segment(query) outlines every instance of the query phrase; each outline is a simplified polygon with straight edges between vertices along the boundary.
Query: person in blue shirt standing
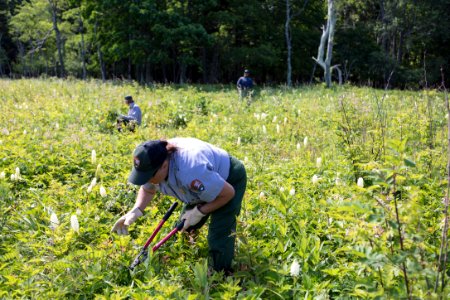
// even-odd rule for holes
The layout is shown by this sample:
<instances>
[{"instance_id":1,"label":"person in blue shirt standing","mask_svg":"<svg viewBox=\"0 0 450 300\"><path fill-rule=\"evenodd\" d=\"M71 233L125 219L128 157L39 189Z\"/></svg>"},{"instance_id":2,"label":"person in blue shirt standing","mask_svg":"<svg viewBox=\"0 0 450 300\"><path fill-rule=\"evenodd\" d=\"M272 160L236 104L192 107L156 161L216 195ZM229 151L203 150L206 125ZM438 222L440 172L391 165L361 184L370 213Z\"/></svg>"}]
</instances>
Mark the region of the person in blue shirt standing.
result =
<instances>
[{"instance_id":1,"label":"person in blue shirt standing","mask_svg":"<svg viewBox=\"0 0 450 300\"><path fill-rule=\"evenodd\" d=\"M240 212L247 181L246 171L242 162L230 155L224 150L208 143L194 138L175 138L167 140L152 140L142 143L133 152L133 167L128 181L140 187L134 207L114 224L112 231L122 234L128 234L128 226L143 215L144 210L150 203L157 191L163 194L175 197L185 203L180 219L185 221L183 231L190 232L201 228L210 217L208 236L209 253L212 260L212 268L217 271L223 271L225 275L231 275L233 271L231 267L235 245L236 219Z\"/></svg>"},{"instance_id":2,"label":"person in blue shirt standing","mask_svg":"<svg viewBox=\"0 0 450 300\"><path fill-rule=\"evenodd\" d=\"M132 96L127 96L123 99L125 100L125 104L129 107L129 110L127 115L119 115L117 119L117 127L118 131L122 131L122 125L126 125L131 131L134 131L135 125L140 125L141 123L142 118L142 114L141 110L137 104L133 100Z\"/></svg>"},{"instance_id":3,"label":"person in blue shirt standing","mask_svg":"<svg viewBox=\"0 0 450 300\"><path fill-rule=\"evenodd\" d=\"M239 78L237 82L237 87L239 94L240 101L246 98L248 99L248 103L250 103L253 92L253 81L250 77L250 71L246 69L244 72L244 75Z\"/></svg>"}]
</instances>

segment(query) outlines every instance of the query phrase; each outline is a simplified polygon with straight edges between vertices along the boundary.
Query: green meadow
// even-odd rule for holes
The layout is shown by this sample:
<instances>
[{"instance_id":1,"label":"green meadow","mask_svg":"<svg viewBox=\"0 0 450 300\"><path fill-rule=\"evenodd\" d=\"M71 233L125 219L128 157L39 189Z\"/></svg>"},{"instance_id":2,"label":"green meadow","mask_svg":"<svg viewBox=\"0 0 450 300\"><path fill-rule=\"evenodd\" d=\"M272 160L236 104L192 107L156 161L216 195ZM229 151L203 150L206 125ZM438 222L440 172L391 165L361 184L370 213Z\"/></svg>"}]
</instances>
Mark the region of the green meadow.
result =
<instances>
[{"instance_id":1,"label":"green meadow","mask_svg":"<svg viewBox=\"0 0 450 300\"><path fill-rule=\"evenodd\" d=\"M447 192L447 111L444 94L431 90L419 91L379 90L349 86L326 89L321 86L308 86L290 89L282 87L259 87L250 104L239 100L233 85L142 86L132 82L110 82L46 79L0 80L0 298L5 299L299 299L435 299L448 297L447 275L449 268L439 259L443 243L445 197ZM128 267L175 198L158 195L143 217L130 226L130 235L123 237L109 232L115 221L133 206L138 187L127 183L134 148L144 140L176 137L195 137L221 147L245 163L248 174L248 186L238 223L234 276L223 278L223 274L208 272L207 226L192 241L182 233L171 239L132 272ZM143 124L134 132L116 132L114 114L127 112L122 100L125 95L132 95L143 112ZM179 207L155 239L160 239L171 230L180 213Z\"/></svg>"}]
</instances>

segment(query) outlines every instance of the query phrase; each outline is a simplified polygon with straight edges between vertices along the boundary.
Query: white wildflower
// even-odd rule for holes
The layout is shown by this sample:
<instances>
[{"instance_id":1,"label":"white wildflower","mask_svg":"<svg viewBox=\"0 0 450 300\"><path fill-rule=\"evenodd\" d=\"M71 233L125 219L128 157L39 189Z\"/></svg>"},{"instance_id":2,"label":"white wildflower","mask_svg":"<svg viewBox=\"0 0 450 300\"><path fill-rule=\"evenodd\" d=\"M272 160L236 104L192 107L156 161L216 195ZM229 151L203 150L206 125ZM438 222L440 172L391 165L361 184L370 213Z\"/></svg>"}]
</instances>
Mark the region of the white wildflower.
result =
<instances>
[{"instance_id":1,"label":"white wildflower","mask_svg":"<svg viewBox=\"0 0 450 300\"><path fill-rule=\"evenodd\" d=\"M300 272L300 266L297 260L294 260L291 266L290 271L290 275L294 277L295 277L299 276Z\"/></svg>"},{"instance_id":2,"label":"white wildflower","mask_svg":"<svg viewBox=\"0 0 450 300\"><path fill-rule=\"evenodd\" d=\"M256 113L254 113L254 117L258 120L260 120L260 114Z\"/></svg>"},{"instance_id":3,"label":"white wildflower","mask_svg":"<svg viewBox=\"0 0 450 300\"><path fill-rule=\"evenodd\" d=\"M299 143L298 142L296 146L297 150L300 150L301 148L301 144Z\"/></svg>"},{"instance_id":4,"label":"white wildflower","mask_svg":"<svg viewBox=\"0 0 450 300\"><path fill-rule=\"evenodd\" d=\"M308 137L305 137L303 143L305 147L308 145Z\"/></svg>"},{"instance_id":5,"label":"white wildflower","mask_svg":"<svg viewBox=\"0 0 450 300\"><path fill-rule=\"evenodd\" d=\"M265 197L265 193L264 192L260 192L259 197L260 199L264 199Z\"/></svg>"},{"instance_id":6,"label":"white wildflower","mask_svg":"<svg viewBox=\"0 0 450 300\"><path fill-rule=\"evenodd\" d=\"M285 190L285 188L284 187L280 187L280 189L279 189L282 194Z\"/></svg>"},{"instance_id":7,"label":"white wildflower","mask_svg":"<svg viewBox=\"0 0 450 300\"><path fill-rule=\"evenodd\" d=\"M262 128L263 134L267 134L267 131L265 125L263 125Z\"/></svg>"},{"instance_id":8,"label":"white wildflower","mask_svg":"<svg viewBox=\"0 0 450 300\"><path fill-rule=\"evenodd\" d=\"M100 178L102 174L101 164L98 164L96 170L95 174L95 178L99 177Z\"/></svg>"},{"instance_id":9,"label":"white wildflower","mask_svg":"<svg viewBox=\"0 0 450 300\"><path fill-rule=\"evenodd\" d=\"M335 179L335 185L338 185L336 186L341 185L342 182L340 178L337 176Z\"/></svg>"},{"instance_id":10,"label":"white wildflower","mask_svg":"<svg viewBox=\"0 0 450 300\"><path fill-rule=\"evenodd\" d=\"M55 123L55 129L59 130L57 129L59 129L59 124L57 123Z\"/></svg>"},{"instance_id":11,"label":"white wildflower","mask_svg":"<svg viewBox=\"0 0 450 300\"><path fill-rule=\"evenodd\" d=\"M288 120L286 116L284 119L284 125L286 125Z\"/></svg>"},{"instance_id":12,"label":"white wildflower","mask_svg":"<svg viewBox=\"0 0 450 300\"><path fill-rule=\"evenodd\" d=\"M91 155L91 160L92 164L95 164L96 162L96 151L94 150L92 150Z\"/></svg>"},{"instance_id":13,"label":"white wildflower","mask_svg":"<svg viewBox=\"0 0 450 300\"><path fill-rule=\"evenodd\" d=\"M82 212L80 208L77 208L76 213L77 215L81 215Z\"/></svg>"},{"instance_id":14,"label":"white wildflower","mask_svg":"<svg viewBox=\"0 0 450 300\"><path fill-rule=\"evenodd\" d=\"M320 157L319 156L316 160L316 164L317 168L321 168L322 164L322 158Z\"/></svg>"},{"instance_id":15,"label":"white wildflower","mask_svg":"<svg viewBox=\"0 0 450 300\"><path fill-rule=\"evenodd\" d=\"M100 188L100 194L102 197L106 197L107 195L106 190L102 185Z\"/></svg>"},{"instance_id":16,"label":"white wildflower","mask_svg":"<svg viewBox=\"0 0 450 300\"><path fill-rule=\"evenodd\" d=\"M277 116L274 116L272 121L274 124L277 120Z\"/></svg>"},{"instance_id":17,"label":"white wildflower","mask_svg":"<svg viewBox=\"0 0 450 300\"><path fill-rule=\"evenodd\" d=\"M0 174L0 179L4 179L6 175L4 171L3 170Z\"/></svg>"},{"instance_id":18,"label":"white wildflower","mask_svg":"<svg viewBox=\"0 0 450 300\"><path fill-rule=\"evenodd\" d=\"M79 223L76 215L72 215L70 220L71 222L71 227L75 232L79 232Z\"/></svg>"},{"instance_id":19,"label":"white wildflower","mask_svg":"<svg viewBox=\"0 0 450 300\"><path fill-rule=\"evenodd\" d=\"M241 137L238 137L237 142L238 147L241 143Z\"/></svg>"},{"instance_id":20,"label":"white wildflower","mask_svg":"<svg viewBox=\"0 0 450 300\"><path fill-rule=\"evenodd\" d=\"M15 171L15 175L18 180L20 176L20 168L18 167L16 167Z\"/></svg>"},{"instance_id":21,"label":"white wildflower","mask_svg":"<svg viewBox=\"0 0 450 300\"><path fill-rule=\"evenodd\" d=\"M57 217L56 213L52 212L50 218L50 226L53 230L54 229L60 224L59 221L58 217Z\"/></svg>"},{"instance_id":22,"label":"white wildflower","mask_svg":"<svg viewBox=\"0 0 450 300\"><path fill-rule=\"evenodd\" d=\"M357 181L357 186L363 188L364 186L364 179L361 177L359 177Z\"/></svg>"},{"instance_id":23,"label":"white wildflower","mask_svg":"<svg viewBox=\"0 0 450 300\"><path fill-rule=\"evenodd\" d=\"M315 175L312 177L312 182L313 184L317 184L319 180L319 176Z\"/></svg>"},{"instance_id":24,"label":"white wildflower","mask_svg":"<svg viewBox=\"0 0 450 300\"><path fill-rule=\"evenodd\" d=\"M27 134L27 130L24 130L23 133L23 135L26 135Z\"/></svg>"},{"instance_id":25,"label":"white wildflower","mask_svg":"<svg viewBox=\"0 0 450 300\"><path fill-rule=\"evenodd\" d=\"M11 180L11 181L15 181L16 179L16 178L15 174L11 174L11 178L10 176Z\"/></svg>"},{"instance_id":26,"label":"white wildflower","mask_svg":"<svg viewBox=\"0 0 450 300\"><path fill-rule=\"evenodd\" d=\"M97 182L97 181L96 177L94 177L91 182L87 189L87 192L90 193L92 192L92 190L96 184Z\"/></svg>"},{"instance_id":27,"label":"white wildflower","mask_svg":"<svg viewBox=\"0 0 450 300\"><path fill-rule=\"evenodd\" d=\"M244 162L247 163L248 163L249 160L247 156L244 157Z\"/></svg>"},{"instance_id":28,"label":"white wildflower","mask_svg":"<svg viewBox=\"0 0 450 300\"><path fill-rule=\"evenodd\" d=\"M293 188L292 188L289 193L291 195L289 196L294 196L296 192L297 191Z\"/></svg>"},{"instance_id":29,"label":"white wildflower","mask_svg":"<svg viewBox=\"0 0 450 300\"><path fill-rule=\"evenodd\" d=\"M264 120L268 115L265 113L261 113L261 119Z\"/></svg>"},{"instance_id":30,"label":"white wildflower","mask_svg":"<svg viewBox=\"0 0 450 300\"><path fill-rule=\"evenodd\" d=\"M280 126L278 123L276 126L276 131L278 135L280 132Z\"/></svg>"}]
</instances>

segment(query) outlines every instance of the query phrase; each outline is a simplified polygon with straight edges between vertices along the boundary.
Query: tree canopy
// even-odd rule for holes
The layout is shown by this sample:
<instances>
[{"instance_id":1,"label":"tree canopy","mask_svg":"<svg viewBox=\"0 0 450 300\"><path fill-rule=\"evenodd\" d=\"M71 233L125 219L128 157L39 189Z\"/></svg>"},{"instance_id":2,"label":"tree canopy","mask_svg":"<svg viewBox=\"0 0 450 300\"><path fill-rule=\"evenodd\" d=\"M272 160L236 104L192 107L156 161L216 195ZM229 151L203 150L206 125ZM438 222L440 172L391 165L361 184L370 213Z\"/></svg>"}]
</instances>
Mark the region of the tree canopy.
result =
<instances>
[{"instance_id":1,"label":"tree canopy","mask_svg":"<svg viewBox=\"0 0 450 300\"><path fill-rule=\"evenodd\" d=\"M2 0L0 4L0 76L32 77L41 75L112 79L119 78L136 80L142 83L157 82L172 83L234 83L245 68L249 69L258 84L282 84L286 82L287 48L285 36L286 11L289 7L290 60L292 84L298 84L321 81L323 76L312 58L317 53L323 26L327 21L327 3L323 0L295 1L249 0L244 2L233 0L224 1L136 0L130 1L108 0ZM448 75L450 36L450 20L447 13L450 9L450 0L371 0L365 1L341 0L335 1L337 18L333 52L333 65L339 65L345 82L382 87L389 81L390 85L402 88L418 88L438 85L442 80L441 67Z\"/></svg>"}]
</instances>

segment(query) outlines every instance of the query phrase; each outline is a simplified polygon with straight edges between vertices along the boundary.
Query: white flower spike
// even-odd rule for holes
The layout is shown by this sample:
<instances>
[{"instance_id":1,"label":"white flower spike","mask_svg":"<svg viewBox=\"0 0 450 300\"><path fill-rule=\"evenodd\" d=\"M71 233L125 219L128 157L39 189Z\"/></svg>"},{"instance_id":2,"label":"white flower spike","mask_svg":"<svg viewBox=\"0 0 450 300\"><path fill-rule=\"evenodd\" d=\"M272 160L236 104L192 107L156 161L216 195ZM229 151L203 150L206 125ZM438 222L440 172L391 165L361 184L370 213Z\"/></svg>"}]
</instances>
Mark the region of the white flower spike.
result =
<instances>
[{"instance_id":1,"label":"white flower spike","mask_svg":"<svg viewBox=\"0 0 450 300\"><path fill-rule=\"evenodd\" d=\"M316 164L317 168L321 168L322 164L322 158L320 157L319 156L316 160Z\"/></svg>"},{"instance_id":2,"label":"white flower spike","mask_svg":"<svg viewBox=\"0 0 450 300\"><path fill-rule=\"evenodd\" d=\"M357 182L357 186L363 188L364 188L364 179L361 177L359 177Z\"/></svg>"},{"instance_id":3,"label":"white flower spike","mask_svg":"<svg viewBox=\"0 0 450 300\"><path fill-rule=\"evenodd\" d=\"M308 137L305 137L303 142L305 147L308 145Z\"/></svg>"},{"instance_id":4,"label":"white flower spike","mask_svg":"<svg viewBox=\"0 0 450 300\"><path fill-rule=\"evenodd\" d=\"M92 150L91 155L91 160L92 164L95 164L96 162L96 151L94 150Z\"/></svg>"},{"instance_id":5,"label":"white flower spike","mask_svg":"<svg viewBox=\"0 0 450 300\"><path fill-rule=\"evenodd\" d=\"M72 230L73 230L78 233L79 231L79 223L76 215L72 215L71 218L71 226Z\"/></svg>"},{"instance_id":6,"label":"white flower spike","mask_svg":"<svg viewBox=\"0 0 450 300\"><path fill-rule=\"evenodd\" d=\"M102 185L100 188L100 194L102 197L106 197L107 195L106 190Z\"/></svg>"},{"instance_id":7,"label":"white flower spike","mask_svg":"<svg viewBox=\"0 0 450 300\"><path fill-rule=\"evenodd\" d=\"M313 184L317 184L319 181L319 177L316 175L315 174L312 178L312 182Z\"/></svg>"},{"instance_id":8,"label":"white flower spike","mask_svg":"<svg viewBox=\"0 0 450 300\"><path fill-rule=\"evenodd\" d=\"M289 193L291 195L289 196L294 196L296 192L294 188L292 188Z\"/></svg>"},{"instance_id":9,"label":"white flower spike","mask_svg":"<svg viewBox=\"0 0 450 300\"><path fill-rule=\"evenodd\" d=\"M299 276L300 272L300 266L297 260L294 260L291 266L290 271L290 275L294 277L295 277Z\"/></svg>"},{"instance_id":10,"label":"white flower spike","mask_svg":"<svg viewBox=\"0 0 450 300\"><path fill-rule=\"evenodd\" d=\"M54 229L58 227L60 223L58 218L56 214L53 211L50 217L50 224L51 222L50 226L53 230Z\"/></svg>"}]
</instances>

